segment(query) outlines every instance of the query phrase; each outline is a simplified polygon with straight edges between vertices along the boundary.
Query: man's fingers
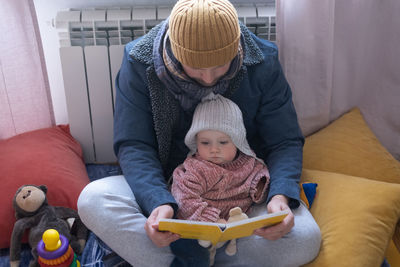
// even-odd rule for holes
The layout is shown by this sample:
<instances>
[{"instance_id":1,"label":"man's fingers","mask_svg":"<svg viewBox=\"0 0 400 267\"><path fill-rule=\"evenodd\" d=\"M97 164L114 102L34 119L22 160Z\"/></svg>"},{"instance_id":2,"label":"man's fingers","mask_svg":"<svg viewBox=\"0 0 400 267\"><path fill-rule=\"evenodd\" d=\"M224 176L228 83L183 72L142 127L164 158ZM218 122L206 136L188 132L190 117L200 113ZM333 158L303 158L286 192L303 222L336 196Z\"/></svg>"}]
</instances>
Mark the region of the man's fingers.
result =
<instances>
[{"instance_id":1,"label":"man's fingers","mask_svg":"<svg viewBox=\"0 0 400 267\"><path fill-rule=\"evenodd\" d=\"M260 236L269 240L276 240L282 237L288 233L290 232L294 225L294 215L290 212L284 220L280 223L276 225L264 228L256 229L253 234Z\"/></svg>"},{"instance_id":2,"label":"man's fingers","mask_svg":"<svg viewBox=\"0 0 400 267\"><path fill-rule=\"evenodd\" d=\"M168 246L172 242L180 238L178 235L168 232L162 232L158 231L159 224L158 223L160 219L165 218L172 218L174 213L173 208L169 205L161 205L153 210L149 216L146 222L144 227L146 232L148 236L157 247L163 247Z\"/></svg>"}]
</instances>

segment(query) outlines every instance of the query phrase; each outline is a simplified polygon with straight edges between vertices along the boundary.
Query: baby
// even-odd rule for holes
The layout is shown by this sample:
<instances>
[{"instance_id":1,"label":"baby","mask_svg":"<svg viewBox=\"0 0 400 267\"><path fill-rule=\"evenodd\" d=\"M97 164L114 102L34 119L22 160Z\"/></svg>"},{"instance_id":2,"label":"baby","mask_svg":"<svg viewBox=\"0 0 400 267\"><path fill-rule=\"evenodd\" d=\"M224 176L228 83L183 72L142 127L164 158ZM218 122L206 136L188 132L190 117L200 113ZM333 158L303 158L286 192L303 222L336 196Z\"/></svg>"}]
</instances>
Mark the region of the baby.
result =
<instances>
[{"instance_id":1,"label":"baby","mask_svg":"<svg viewBox=\"0 0 400 267\"><path fill-rule=\"evenodd\" d=\"M229 217L229 212L232 208L239 207L245 214L252 204L265 202L269 180L269 172L262 160L258 159L248 144L241 111L235 103L220 95L215 95L211 93L198 104L194 113L192 124L185 138L185 143L190 150L189 155L182 165L178 166L174 171L171 191L179 206L177 217L181 219L214 222L226 222Z\"/></svg>"}]
</instances>

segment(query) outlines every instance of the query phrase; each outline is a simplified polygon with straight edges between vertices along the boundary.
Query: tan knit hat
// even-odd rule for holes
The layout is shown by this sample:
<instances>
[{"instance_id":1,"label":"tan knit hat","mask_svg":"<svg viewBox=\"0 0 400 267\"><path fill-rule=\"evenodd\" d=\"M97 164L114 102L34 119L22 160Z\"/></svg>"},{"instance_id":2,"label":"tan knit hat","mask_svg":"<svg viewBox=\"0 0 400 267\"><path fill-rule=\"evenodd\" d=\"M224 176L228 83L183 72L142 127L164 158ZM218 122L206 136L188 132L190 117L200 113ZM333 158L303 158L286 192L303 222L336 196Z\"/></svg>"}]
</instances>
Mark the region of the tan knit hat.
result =
<instances>
[{"instance_id":1,"label":"tan knit hat","mask_svg":"<svg viewBox=\"0 0 400 267\"><path fill-rule=\"evenodd\" d=\"M197 133L203 130L216 130L229 135L232 141L239 150L245 154L250 156L256 158L255 154L251 149L246 138L246 130L243 122L242 113L239 107L232 101L220 95L216 95L212 93L202 99L202 102L197 105L194 113L191 127L185 137L185 144L190 149L189 156L195 153L197 149L196 138Z\"/></svg>"},{"instance_id":2,"label":"tan knit hat","mask_svg":"<svg viewBox=\"0 0 400 267\"><path fill-rule=\"evenodd\" d=\"M169 35L172 52L179 62L194 68L205 68L223 65L229 63L235 56L238 52L238 48L240 37L240 31L237 13L233 5L227 0L179 0L175 5L171 12L169 19Z\"/></svg>"}]
</instances>

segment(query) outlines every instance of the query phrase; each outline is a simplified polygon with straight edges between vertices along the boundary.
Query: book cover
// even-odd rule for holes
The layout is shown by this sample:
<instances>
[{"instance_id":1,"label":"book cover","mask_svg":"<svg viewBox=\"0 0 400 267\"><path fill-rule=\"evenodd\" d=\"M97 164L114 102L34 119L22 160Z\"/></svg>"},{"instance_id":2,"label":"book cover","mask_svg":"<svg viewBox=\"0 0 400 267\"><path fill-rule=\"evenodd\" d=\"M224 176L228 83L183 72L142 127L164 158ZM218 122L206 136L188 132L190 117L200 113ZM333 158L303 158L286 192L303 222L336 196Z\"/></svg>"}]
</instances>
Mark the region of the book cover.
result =
<instances>
[{"instance_id":1,"label":"book cover","mask_svg":"<svg viewBox=\"0 0 400 267\"><path fill-rule=\"evenodd\" d=\"M220 242L252 235L254 230L260 228L270 226L281 222L287 215L289 211L282 211L274 213L268 214L258 216L235 222L224 224L209 222L207 222L174 219L161 219L159 222L159 231L169 231L180 235L181 238L194 239L208 240L215 244Z\"/></svg>"}]
</instances>

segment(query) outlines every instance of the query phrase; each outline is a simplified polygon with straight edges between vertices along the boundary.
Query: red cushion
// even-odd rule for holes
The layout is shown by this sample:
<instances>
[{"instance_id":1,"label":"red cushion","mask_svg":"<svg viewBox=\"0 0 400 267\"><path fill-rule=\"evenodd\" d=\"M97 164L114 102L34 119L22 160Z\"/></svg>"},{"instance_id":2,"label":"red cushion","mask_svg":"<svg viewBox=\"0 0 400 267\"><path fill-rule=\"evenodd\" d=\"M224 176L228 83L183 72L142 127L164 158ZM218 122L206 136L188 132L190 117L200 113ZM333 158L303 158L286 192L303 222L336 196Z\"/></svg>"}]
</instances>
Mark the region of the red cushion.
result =
<instances>
[{"instance_id":1,"label":"red cushion","mask_svg":"<svg viewBox=\"0 0 400 267\"><path fill-rule=\"evenodd\" d=\"M57 206L62 206L76 209L77 200L80 193L89 180L83 160L82 150L80 144L70 135L68 126L63 125L24 133L5 140L0 140L0 175L1 179L0 192L0 202L2 206L0 210L0 248L5 248L9 247L12 232L15 221L15 216L12 204L14 195L19 187L25 184L46 185L48 189L47 197L50 205Z\"/></svg>"}]
</instances>

